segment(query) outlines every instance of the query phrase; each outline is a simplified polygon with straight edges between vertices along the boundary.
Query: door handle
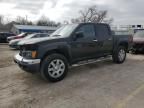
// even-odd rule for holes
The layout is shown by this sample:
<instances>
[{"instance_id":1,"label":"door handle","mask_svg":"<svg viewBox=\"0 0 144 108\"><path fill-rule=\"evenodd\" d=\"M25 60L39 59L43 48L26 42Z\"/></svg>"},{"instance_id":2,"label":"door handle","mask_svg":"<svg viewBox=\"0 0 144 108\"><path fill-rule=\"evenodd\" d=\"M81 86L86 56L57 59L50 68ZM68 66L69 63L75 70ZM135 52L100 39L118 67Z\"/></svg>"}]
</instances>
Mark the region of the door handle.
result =
<instances>
[{"instance_id":1,"label":"door handle","mask_svg":"<svg viewBox=\"0 0 144 108\"><path fill-rule=\"evenodd\" d=\"M94 42L98 42L98 40L93 40Z\"/></svg>"}]
</instances>

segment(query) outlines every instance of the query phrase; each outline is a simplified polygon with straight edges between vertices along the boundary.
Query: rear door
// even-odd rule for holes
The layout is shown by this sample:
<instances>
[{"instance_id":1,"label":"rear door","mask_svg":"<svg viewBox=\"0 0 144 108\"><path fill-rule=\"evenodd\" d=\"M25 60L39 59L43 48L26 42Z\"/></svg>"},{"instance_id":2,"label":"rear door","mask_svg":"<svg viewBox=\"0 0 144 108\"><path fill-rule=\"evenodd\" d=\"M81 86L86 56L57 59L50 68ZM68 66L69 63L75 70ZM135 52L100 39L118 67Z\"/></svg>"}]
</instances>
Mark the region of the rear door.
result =
<instances>
[{"instance_id":1,"label":"rear door","mask_svg":"<svg viewBox=\"0 0 144 108\"><path fill-rule=\"evenodd\" d=\"M98 40L100 47L99 45L100 49L100 52L102 56L105 55L110 54L112 52L113 46L113 38L111 32L111 31L108 25L104 24L96 24L95 30L96 28L96 35L98 36Z\"/></svg>"}]
</instances>

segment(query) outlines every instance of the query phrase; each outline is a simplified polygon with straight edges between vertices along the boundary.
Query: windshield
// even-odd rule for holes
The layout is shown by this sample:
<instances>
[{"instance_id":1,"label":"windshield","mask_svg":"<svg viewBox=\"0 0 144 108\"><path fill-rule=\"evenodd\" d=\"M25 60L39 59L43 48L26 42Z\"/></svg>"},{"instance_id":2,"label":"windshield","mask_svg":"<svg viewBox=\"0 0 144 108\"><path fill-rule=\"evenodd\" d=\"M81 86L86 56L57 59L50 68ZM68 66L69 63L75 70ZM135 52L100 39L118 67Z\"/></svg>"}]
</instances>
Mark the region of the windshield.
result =
<instances>
[{"instance_id":1,"label":"windshield","mask_svg":"<svg viewBox=\"0 0 144 108\"><path fill-rule=\"evenodd\" d=\"M71 24L69 25L65 25L61 27L53 33L49 36L51 37L68 37L78 25L79 24Z\"/></svg>"},{"instance_id":2,"label":"windshield","mask_svg":"<svg viewBox=\"0 0 144 108\"><path fill-rule=\"evenodd\" d=\"M144 31L140 31L138 32L133 36L136 37L140 37L144 38Z\"/></svg>"}]
</instances>

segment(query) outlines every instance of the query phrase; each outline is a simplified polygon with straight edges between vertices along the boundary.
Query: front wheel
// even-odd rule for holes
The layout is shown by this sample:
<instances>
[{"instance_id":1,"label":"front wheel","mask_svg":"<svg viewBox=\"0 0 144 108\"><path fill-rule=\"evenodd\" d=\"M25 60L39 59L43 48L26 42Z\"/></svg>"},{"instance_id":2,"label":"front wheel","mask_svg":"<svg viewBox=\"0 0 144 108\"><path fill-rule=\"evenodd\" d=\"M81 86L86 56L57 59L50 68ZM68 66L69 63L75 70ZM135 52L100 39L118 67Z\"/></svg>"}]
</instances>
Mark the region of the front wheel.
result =
<instances>
[{"instance_id":1,"label":"front wheel","mask_svg":"<svg viewBox=\"0 0 144 108\"><path fill-rule=\"evenodd\" d=\"M116 63L123 63L125 61L126 57L126 48L123 46L119 46L117 50L113 53L113 61Z\"/></svg>"},{"instance_id":2,"label":"front wheel","mask_svg":"<svg viewBox=\"0 0 144 108\"><path fill-rule=\"evenodd\" d=\"M41 75L43 78L52 82L56 82L61 80L64 79L67 73L68 69L68 64L67 60L63 55L59 54L53 54L49 55L43 60L41 68Z\"/></svg>"}]
</instances>

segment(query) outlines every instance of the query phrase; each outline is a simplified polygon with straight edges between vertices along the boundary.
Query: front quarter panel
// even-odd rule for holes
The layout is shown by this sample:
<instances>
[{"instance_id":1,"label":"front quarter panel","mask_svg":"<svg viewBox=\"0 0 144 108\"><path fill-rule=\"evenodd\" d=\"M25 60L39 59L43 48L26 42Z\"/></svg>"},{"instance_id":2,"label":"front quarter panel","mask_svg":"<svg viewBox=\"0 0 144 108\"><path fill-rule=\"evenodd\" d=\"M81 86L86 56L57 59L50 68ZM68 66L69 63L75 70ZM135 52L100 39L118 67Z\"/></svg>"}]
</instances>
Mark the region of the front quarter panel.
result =
<instances>
[{"instance_id":1,"label":"front quarter panel","mask_svg":"<svg viewBox=\"0 0 144 108\"><path fill-rule=\"evenodd\" d=\"M44 57L45 55L51 51L59 50L65 52L71 57L70 46L66 43L68 42L55 42L53 43L47 44L43 44L39 46L38 53L38 58L40 58L40 59Z\"/></svg>"}]
</instances>

